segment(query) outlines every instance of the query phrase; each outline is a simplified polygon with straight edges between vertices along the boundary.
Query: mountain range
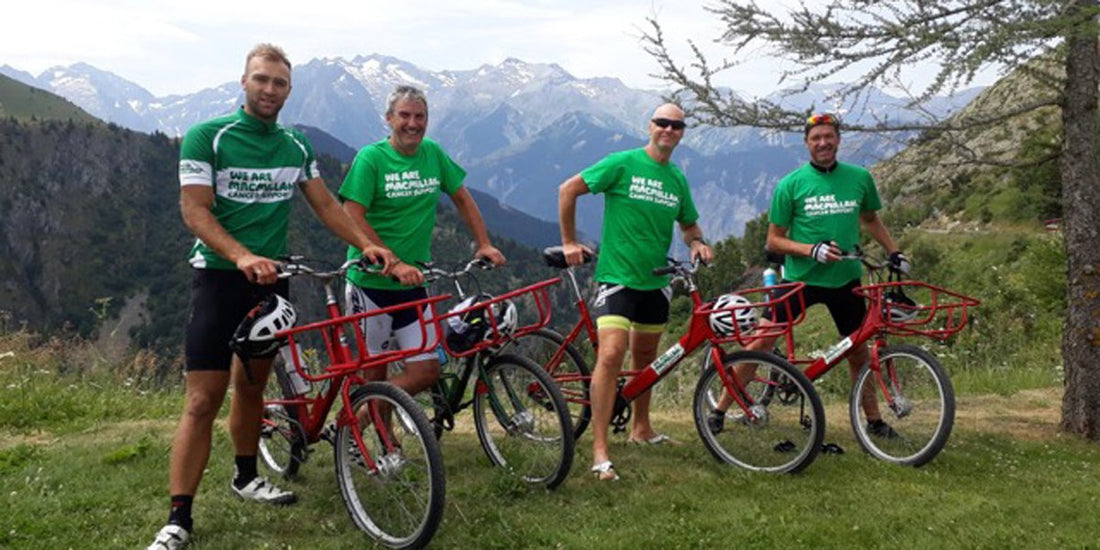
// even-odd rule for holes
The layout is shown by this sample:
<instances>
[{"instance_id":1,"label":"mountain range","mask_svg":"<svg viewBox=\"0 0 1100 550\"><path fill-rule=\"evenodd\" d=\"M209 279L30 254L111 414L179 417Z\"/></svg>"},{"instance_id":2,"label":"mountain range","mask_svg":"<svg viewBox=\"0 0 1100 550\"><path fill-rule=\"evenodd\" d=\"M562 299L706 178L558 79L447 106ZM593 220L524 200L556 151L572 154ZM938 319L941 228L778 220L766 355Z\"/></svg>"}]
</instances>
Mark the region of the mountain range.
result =
<instances>
[{"instance_id":1,"label":"mountain range","mask_svg":"<svg viewBox=\"0 0 1100 550\"><path fill-rule=\"evenodd\" d=\"M576 78L556 64L527 63L514 58L469 70L429 71L393 57L374 54L356 57L315 59L294 68L294 90L281 115L281 123L316 127L353 150L388 135L383 118L387 96L397 84L412 84L425 90L429 96L431 119L429 134L469 171L468 186L490 193L505 206L556 224L558 184L610 152L645 145L648 114L662 101L659 92L629 88L616 78ZM743 128L699 128L690 128L673 158L682 168L691 183L705 233L715 239L742 232L745 223L765 209L776 181L805 160L804 146L798 134ZM179 136L193 123L232 110L242 102L239 83L231 81L190 94L156 97L136 83L82 62L66 67L53 67L36 76L8 66L0 67L0 74L62 96L96 117L133 130ZM905 136L845 135L844 159L868 166L904 148ZM906 119L905 100L873 89L855 123L877 117ZM838 85L815 85L800 93L773 97L777 101L805 107L830 105ZM588 236L599 236L603 200L586 198L579 203L578 228ZM930 102L923 108L940 116L966 104L979 90L972 89Z\"/></svg>"}]
</instances>

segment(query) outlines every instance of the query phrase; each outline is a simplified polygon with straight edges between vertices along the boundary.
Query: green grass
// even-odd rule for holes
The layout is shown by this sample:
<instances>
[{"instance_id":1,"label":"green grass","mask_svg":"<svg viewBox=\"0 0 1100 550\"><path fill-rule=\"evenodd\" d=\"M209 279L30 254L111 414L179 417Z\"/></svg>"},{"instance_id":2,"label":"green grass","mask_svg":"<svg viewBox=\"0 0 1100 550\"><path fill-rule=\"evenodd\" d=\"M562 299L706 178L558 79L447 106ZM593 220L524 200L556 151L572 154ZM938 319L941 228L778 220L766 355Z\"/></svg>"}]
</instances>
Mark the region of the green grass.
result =
<instances>
[{"instance_id":1,"label":"green grass","mask_svg":"<svg viewBox=\"0 0 1100 550\"><path fill-rule=\"evenodd\" d=\"M846 454L822 456L801 475L772 476L750 473L716 462L698 440L681 390L658 394L657 427L680 441L682 445L653 447L626 444L624 435L615 436L611 451L623 480L600 484L589 475L591 436L578 441L578 455L571 478L554 493L527 487L491 466L478 445L468 412L458 418L458 431L443 436L447 484L445 520L432 545L438 548L776 548L965 547L970 548L1095 547L1100 534L1093 512L1100 503L1090 474L1100 466L1095 444L1056 433L1060 394L1053 384L1030 379L1026 370L1018 380L1005 373L1006 385L1042 389L970 392L987 383L960 382L957 428L943 454L920 470L893 466L870 459L857 448L839 401L829 406L829 440L844 446ZM0 548L144 547L166 518L168 452L182 398L179 386L153 392L99 365L58 375L53 354L0 338L0 353L15 348L17 355L0 360L0 485ZM290 484L302 499L295 507L277 508L242 502L228 492L232 451L223 420L216 429L212 458L196 501L196 549L247 548L341 548L370 546L346 517L333 475L331 453L326 444L317 445L303 470L304 480ZM842 373L828 374L841 388L847 385ZM668 388L688 384L671 378Z\"/></svg>"}]
</instances>

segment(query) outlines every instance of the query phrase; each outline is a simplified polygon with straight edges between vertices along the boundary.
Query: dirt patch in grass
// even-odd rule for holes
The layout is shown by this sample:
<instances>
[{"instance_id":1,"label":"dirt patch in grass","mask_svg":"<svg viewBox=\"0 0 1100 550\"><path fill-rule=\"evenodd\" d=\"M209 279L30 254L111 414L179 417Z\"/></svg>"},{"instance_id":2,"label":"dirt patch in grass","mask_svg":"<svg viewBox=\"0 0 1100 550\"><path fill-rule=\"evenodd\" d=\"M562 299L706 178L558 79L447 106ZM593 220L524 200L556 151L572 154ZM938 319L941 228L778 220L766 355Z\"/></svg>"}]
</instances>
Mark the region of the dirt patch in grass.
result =
<instances>
[{"instance_id":1,"label":"dirt patch in grass","mask_svg":"<svg viewBox=\"0 0 1100 550\"><path fill-rule=\"evenodd\" d=\"M178 419L148 419L144 420L131 420L115 422L105 422L78 432L62 435L47 431L40 431L25 434L15 433L4 434L0 441L0 450L12 448L21 444L49 446L61 444L66 445L86 445L111 441L128 441L138 434L149 432L163 433L165 441L170 441L178 423ZM221 429L227 429L224 420L219 420Z\"/></svg>"},{"instance_id":2,"label":"dirt patch in grass","mask_svg":"<svg viewBox=\"0 0 1100 550\"><path fill-rule=\"evenodd\" d=\"M1045 388L1021 391L1010 396L992 395L962 395L956 397L956 412L955 431L1001 434L1023 440L1039 441L1057 438L1061 415L1061 404L1063 389L1059 387ZM842 433L848 433L848 405L834 400L826 409L826 417L832 428ZM689 412L686 408L663 408L654 412L654 416L693 425Z\"/></svg>"},{"instance_id":3,"label":"dirt patch in grass","mask_svg":"<svg viewBox=\"0 0 1100 550\"><path fill-rule=\"evenodd\" d=\"M1043 440L1052 439L1057 436L1061 413L1062 387L1053 387L1018 392L1010 396L989 395L975 396L970 395L957 397L956 403L957 407L955 428L972 432L1004 434L1022 440Z\"/></svg>"}]
</instances>

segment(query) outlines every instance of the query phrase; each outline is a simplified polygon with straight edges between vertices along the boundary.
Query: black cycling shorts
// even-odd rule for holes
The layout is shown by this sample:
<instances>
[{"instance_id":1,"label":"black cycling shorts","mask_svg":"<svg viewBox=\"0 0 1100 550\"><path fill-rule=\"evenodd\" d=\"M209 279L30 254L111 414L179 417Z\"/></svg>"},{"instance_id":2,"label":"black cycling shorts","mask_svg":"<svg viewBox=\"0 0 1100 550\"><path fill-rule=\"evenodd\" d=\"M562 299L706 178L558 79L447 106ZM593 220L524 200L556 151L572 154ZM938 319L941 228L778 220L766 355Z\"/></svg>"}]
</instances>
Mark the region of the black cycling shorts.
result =
<instances>
[{"instance_id":1,"label":"black cycling shorts","mask_svg":"<svg viewBox=\"0 0 1100 550\"><path fill-rule=\"evenodd\" d=\"M862 284L858 278L838 288L830 288L818 286L806 285L802 291L806 308L818 303L824 303L827 307L840 336L847 336L856 331L862 324L866 311L866 304L864 298L851 291ZM788 300L792 317L797 318L801 311L801 303L795 299ZM785 304L777 308L775 320L779 322L787 322L787 308ZM787 289L780 296L794 289Z\"/></svg>"},{"instance_id":2,"label":"black cycling shorts","mask_svg":"<svg viewBox=\"0 0 1100 550\"><path fill-rule=\"evenodd\" d=\"M638 290L619 285L600 282L596 299L593 303L593 311L596 318L598 327L616 327L644 332L662 332L669 316L669 306L672 292L670 287L653 290Z\"/></svg>"},{"instance_id":3,"label":"black cycling shorts","mask_svg":"<svg viewBox=\"0 0 1100 550\"><path fill-rule=\"evenodd\" d=\"M185 371L229 371L233 353L229 347L229 343L237 327L251 309L274 292L286 298L290 295L288 279L281 279L272 285L251 284L240 270L196 269L192 279L192 293L185 339Z\"/></svg>"}]
</instances>

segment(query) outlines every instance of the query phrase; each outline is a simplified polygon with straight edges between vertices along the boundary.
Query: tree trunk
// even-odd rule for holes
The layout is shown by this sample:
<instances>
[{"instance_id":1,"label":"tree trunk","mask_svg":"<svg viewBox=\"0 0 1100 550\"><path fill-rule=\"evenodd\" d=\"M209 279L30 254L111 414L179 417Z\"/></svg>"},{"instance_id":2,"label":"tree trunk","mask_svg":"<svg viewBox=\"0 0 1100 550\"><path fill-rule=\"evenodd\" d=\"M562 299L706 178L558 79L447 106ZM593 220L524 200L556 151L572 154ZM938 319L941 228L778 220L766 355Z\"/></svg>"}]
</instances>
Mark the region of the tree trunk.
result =
<instances>
[{"instance_id":1,"label":"tree trunk","mask_svg":"<svg viewBox=\"0 0 1100 550\"><path fill-rule=\"evenodd\" d=\"M1061 427L1065 431L1082 435L1090 439L1100 439L1100 272L1100 175L1098 171L1098 121L1097 103L1100 86L1100 69L1096 26L1079 24L1077 33L1067 37L1067 79L1063 112L1065 147L1061 160L1064 217L1063 224L1067 261L1067 308L1062 347L1065 375L1065 387ZM1079 12L1095 8L1099 0L1077 0L1072 8Z\"/></svg>"}]
</instances>

